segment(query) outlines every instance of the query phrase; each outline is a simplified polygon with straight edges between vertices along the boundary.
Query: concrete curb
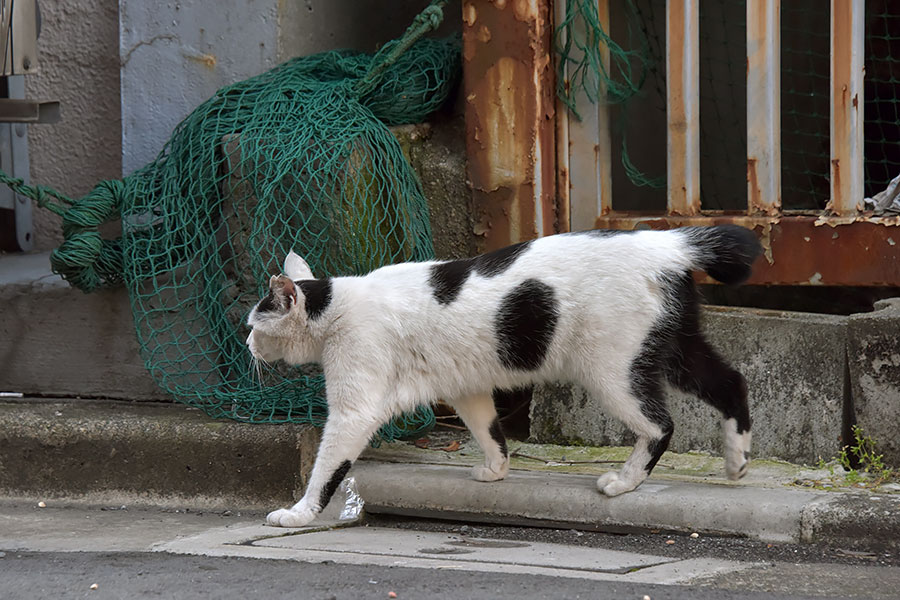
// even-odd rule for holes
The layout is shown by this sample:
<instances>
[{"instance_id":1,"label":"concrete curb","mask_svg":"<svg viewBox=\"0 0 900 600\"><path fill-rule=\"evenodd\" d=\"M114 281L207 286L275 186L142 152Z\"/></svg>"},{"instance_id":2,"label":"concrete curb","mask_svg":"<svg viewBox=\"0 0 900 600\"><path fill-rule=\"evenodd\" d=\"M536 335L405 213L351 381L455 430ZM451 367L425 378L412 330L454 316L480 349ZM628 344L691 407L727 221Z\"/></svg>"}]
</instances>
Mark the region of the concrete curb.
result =
<instances>
[{"instance_id":1,"label":"concrete curb","mask_svg":"<svg viewBox=\"0 0 900 600\"><path fill-rule=\"evenodd\" d=\"M27 399L19 402L0 402L0 495L53 499L65 499L107 505L148 505L216 509L235 508L269 510L274 506L293 502L292 490L302 490L314 460L319 432L315 427L299 425L255 425L211 419L198 410L172 404Z\"/></svg>"},{"instance_id":2,"label":"concrete curb","mask_svg":"<svg viewBox=\"0 0 900 600\"><path fill-rule=\"evenodd\" d=\"M297 425L256 425L213 420L198 411L175 404L27 399L0 403L0 495L112 505L147 505L199 509L270 510L298 499L311 467L318 441L318 429ZM866 550L900 549L900 495L817 491L783 487L660 479L647 481L634 492L608 499L595 490L595 475L513 470L505 481L487 484L471 479L469 466L416 463L408 456L398 463L364 458L351 469L368 512L494 523L610 531L650 530L739 536L774 542L816 542Z\"/></svg>"},{"instance_id":3,"label":"concrete curb","mask_svg":"<svg viewBox=\"0 0 900 600\"><path fill-rule=\"evenodd\" d=\"M438 465L401 464L361 461L352 470L368 512L518 525L559 526L602 531L655 530L748 537L768 542L812 542L866 549L900 548L900 496L865 496L854 494L649 480L633 492L614 498L603 497L595 488L596 477L588 475L512 471L505 481L488 484L471 479L468 468Z\"/></svg>"}]
</instances>

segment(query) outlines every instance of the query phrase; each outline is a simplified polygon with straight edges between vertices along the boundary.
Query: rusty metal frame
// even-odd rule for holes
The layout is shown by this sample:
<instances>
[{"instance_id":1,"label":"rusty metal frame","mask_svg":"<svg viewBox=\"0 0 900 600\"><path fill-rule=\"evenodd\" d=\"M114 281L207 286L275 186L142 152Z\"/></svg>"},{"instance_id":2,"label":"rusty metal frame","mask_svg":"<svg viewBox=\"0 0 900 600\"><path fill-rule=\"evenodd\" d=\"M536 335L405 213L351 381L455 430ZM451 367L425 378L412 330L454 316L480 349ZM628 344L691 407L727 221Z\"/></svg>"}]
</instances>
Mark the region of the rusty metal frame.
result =
<instances>
[{"instance_id":1,"label":"rusty metal frame","mask_svg":"<svg viewBox=\"0 0 900 600\"><path fill-rule=\"evenodd\" d=\"M689 97L682 89L695 84L690 68L695 40L685 38L698 35L691 25L691 13L696 7L693 0L667 0L667 74L676 89L669 92L669 196L666 214L645 214L622 212L598 213L594 227L604 229L666 229L690 225L737 224L756 231L765 250L749 284L872 286L900 286L900 217L877 217L861 211L864 181L862 87L863 78L864 0L832 0L832 177L832 198L823 214L788 213L781 210L780 111L780 0L747 0L748 153L747 158L748 199L746 212L732 213L700 210L698 187L694 196L693 178L699 176L699 165L691 163L691 132L697 128L699 115L688 109ZM710 278L698 273L698 281L712 283Z\"/></svg>"},{"instance_id":2,"label":"rusty metal frame","mask_svg":"<svg viewBox=\"0 0 900 600\"><path fill-rule=\"evenodd\" d=\"M519 241L568 230L568 212L561 221L557 201L555 85L552 45L552 0L464 0L462 5L463 63L468 177L473 191L473 206L476 220L475 233L482 236L478 250L491 250Z\"/></svg>"},{"instance_id":3,"label":"rusty metal frame","mask_svg":"<svg viewBox=\"0 0 900 600\"><path fill-rule=\"evenodd\" d=\"M700 187L699 116L699 0L667 0L666 23L667 41L666 45L667 139L667 205L669 214L688 216L699 214L701 208Z\"/></svg>"},{"instance_id":4,"label":"rusty metal frame","mask_svg":"<svg viewBox=\"0 0 900 600\"><path fill-rule=\"evenodd\" d=\"M610 107L605 101L593 103L582 88L573 93L581 118L571 115L568 108L561 100L557 100L557 137L558 199L560 210L560 221L567 221L573 231L593 229L596 215L608 214L612 209L612 149ZM600 25L605 31L609 31L610 17L610 0L596 0ZM608 46L600 44L600 57L606 72L610 72L610 52ZM561 0L554 4L556 21L560 22L565 18L566 2ZM581 56L577 46L572 46L570 57L574 62L580 60ZM598 98L604 98L607 91L605 85L601 82ZM568 80L568 65L563 65L564 75ZM575 22L576 34L583 24ZM582 151L570 152L572 148ZM565 43L564 38L557 43Z\"/></svg>"},{"instance_id":5,"label":"rusty metal frame","mask_svg":"<svg viewBox=\"0 0 900 600\"><path fill-rule=\"evenodd\" d=\"M748 211L752 214L778 215L781 211L781 107L780 24L781 0L748 0L747 5L747 159Z\"/></svg>"},{"instance_id":6,"label":"rusty metal frame","mask_svg":"<svg viewBox=\"0 0 900 600\"><path fill-rule=\"evenodd\" d=\"M831 199L827 208L835 215L847 215L856 213L860 208L864 193L864 110L863 88L864 68L864 36L865 0L831 0L831 76L830 173Z\"/></svg>"},{"instance_id":7,"label":"rusty metal frame","mask_svg":"<svg viewBox=\"0 0 900 600\"><path fill-rule=\"evenodd\" d=\"M568 230L589 228L634 229L734 223L757 231L765 250L750 284L900 286L900 217L879 218L858 210L862 197L862 88L863 0L832 0L832 200L823 214L786 212L781 209L780 146L780 0L747 0L748 149L747 154L747 211L736 213L701 211L699 189L698 0L667 0L668 191L666 212L643 214L614 211L609 192L609 157L600 146L608 144L608 116L600 109L578 124L556 105L552 57L552 18L559 15L561 0L464 0L462 8L465 109L469 180L472 185L477 234L483 236L479 250L495 249L516 241ZM608 0L597 0L601 19L608 20ZM584 152L589 141L597 152Z\"/></svg>"},{"instance_id":8,"label":"rusty metal frame","mask_svg":"<svg viewBox=\"0 0 900 600\"><path fill-rule=\"evenodd\" d=\"M597 218L595 226L599 229L651 229L664 230L682 226L736 224L754 230L759 236L765 252L764 257L757 261L749 284L874 286L900 286L900 217L864 219L850 223L843 219L798 215L775 217L709 212L699 216L687 217L630 213L615 213ZM698 281L709 284L714 281L698 273Z\"/></svg>"}]
</instances>

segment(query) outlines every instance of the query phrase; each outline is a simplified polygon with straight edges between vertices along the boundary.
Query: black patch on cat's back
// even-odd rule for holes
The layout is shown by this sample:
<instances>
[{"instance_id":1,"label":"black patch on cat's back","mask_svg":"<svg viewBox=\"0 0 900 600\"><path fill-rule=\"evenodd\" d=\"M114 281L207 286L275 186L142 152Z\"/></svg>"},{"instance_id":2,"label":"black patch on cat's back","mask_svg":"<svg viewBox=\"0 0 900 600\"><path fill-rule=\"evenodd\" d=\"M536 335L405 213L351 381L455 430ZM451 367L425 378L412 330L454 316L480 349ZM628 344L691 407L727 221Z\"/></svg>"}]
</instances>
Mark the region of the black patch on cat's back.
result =
<instances>
[{"instance_id":1,"label":"black patch on cat's back","mask_svg":"<svg viewBox=\"0 0 900 600\"><path fill-rule=\"evenodd\" d=\"M511 290L502 300L495 321L498 357L502 365L512 370L536 370L542 365L554 334L559 316L559 311L553 288L537 279L528 279Z\"/></svg>"},{"instance_id":2,"label":"black patch on cat's back","mask_svg":"<svg viewBox=\"0 0 900 600\"><path fill-rule=\"evenodd\" d=\"M456 299L472 268L472 261L468 259L435 264L431 268L429 281L436 299L442 305L450 304Z\"/></svg>"},{"instance_id":3,"label":"black patch on cat's back","mask_svg":"<svg viewBox=\"0 0 900 600\"><path fill-rule=\"evenodd\" d=\"M516 258L528 248L531 242L525 241L479 256L472 259L477 274L487 277L493 277L504 272L515 262Z\"/></svg>"},{"instance_id":4,"label":"black patch on cat's back","mask_svg":"<svg viewBox=\"0 0 900 600\"><path fill-rule=\"evenodd\" d=\"M344 460L332 475L326 486L322 489L319 500L319 509L322 510L325 508L349 470L352 464L350 460Z\"/></svg>"},{"instance_id":5,"label":"black patch on cat's back","mask_svg":"<svg viewBox=\"0 0 900 600\"><path fill-rule=\"evenodd\" d=\"M296 283L304 295L305 299L305 309L308 316L312 321L321 316L330 304L332 297L332 283L330 278L314 280L303 280Z\"/></svg>"},{"instance_id":6,"label":"black patch on cat's back","mask_svg":"<svg viewBox=\"0 0 900 600\"><path fill-rule=\"evenodd\" d=\"M452 303L458 296L464 284L473 270L478 274L484 277L494 277L506 271L515 261L518 256L529 246L530 242L526 241L503 248L477 257L440 263L432 266L429 281L436 299L440 304L445 305Z\"/></svg>"}]
</instances>

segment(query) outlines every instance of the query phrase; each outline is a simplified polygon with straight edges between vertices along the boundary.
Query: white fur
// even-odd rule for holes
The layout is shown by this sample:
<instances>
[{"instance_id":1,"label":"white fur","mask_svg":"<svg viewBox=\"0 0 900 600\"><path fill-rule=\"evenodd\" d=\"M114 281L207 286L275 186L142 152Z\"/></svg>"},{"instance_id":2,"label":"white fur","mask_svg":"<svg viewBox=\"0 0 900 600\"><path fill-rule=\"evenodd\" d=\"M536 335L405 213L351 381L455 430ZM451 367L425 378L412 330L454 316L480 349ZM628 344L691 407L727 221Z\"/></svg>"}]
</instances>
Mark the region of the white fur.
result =
<instances>
[{"instance_id":1,"label":"white fur","mask_svg":"<svg viewBox=\"0 0 900 600\"><path fill-rule=\"evenodd\" d=\"M307 319L302 292L285 317L274 319L252 312L248 322L254 328L247 342L252 355L269 361L281 358L292 364L321 362L326 379L329 417L305 497L291 509L272 512L267 519L270 525L295 526L307 524L322 507L317 505L320 492L343 460L354 461L375 431L393 416L441 398L453 405L485 450L486 464L473 470L474 478L483 481L501 479L508 473L508 463L486 431L496 414L490 399L493 388L511 389L539 382L558 380L577 382L602 400L606 410L639 435L635 450L620 472L605 474L597 483L602 492L611 496L632 490L644 480L649 441L661 437L660 427L645 417L629 388L630 368L653 324L666 308L665 281L698 266L696 252L682 232L646 232L623 235L558 235L535 240L504 272L488 278L472 271L455 300L446 305L437 302L430 281L432 262L399 264L381 268L365 276L333 278L331 303L318 319ZM544 363L535 371L514 371L503 366L498 357L494 322L503 297L517 285L532 277L552 287L560 313ZM312 275L303 260L291 252L284 267L291 279L309 279ZM730 452L744 449L744 441L727 442Z\"/></svg>"},{"instance_id":2,"label":"white fur","mask_svg":"<svg viewBox=\"0 0 900 600\"><path fill-rule=\"evenodd\" d=\"M734 480L740 479L746 474L749 463L749 454L751 447L751 431L737 432L737 419L731 418L722 420L722 427L724 438L724 453L726 474L729 479Z\"/></svg>"}]
</instances>

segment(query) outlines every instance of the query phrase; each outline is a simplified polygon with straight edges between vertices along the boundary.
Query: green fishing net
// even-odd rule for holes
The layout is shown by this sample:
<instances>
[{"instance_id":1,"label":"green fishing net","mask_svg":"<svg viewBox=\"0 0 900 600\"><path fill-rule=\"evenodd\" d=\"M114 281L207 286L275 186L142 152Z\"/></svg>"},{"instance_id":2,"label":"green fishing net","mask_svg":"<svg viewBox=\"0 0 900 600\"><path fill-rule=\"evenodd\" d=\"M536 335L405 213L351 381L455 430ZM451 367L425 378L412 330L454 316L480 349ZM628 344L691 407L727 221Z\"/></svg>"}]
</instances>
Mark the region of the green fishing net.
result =
<instances>
[{"instance_id":1,"label":"green fishing net","mask_svg":"<svg viewBox=\"0 0 900 600\"><path fill-rule=\"evenodd\" d=\"M386 264L433 257L427 205L418 180L388 126L422 121L447 99L459 71L459 42L421 37L441 23L443 2L432 2L400 39L390 42L373 55L349 51L333 51L292 60L266 73L221 89L180 123L155 161L120 181L103 182L84 198L74 202L54 191L4 176L0 180L63 216L65 243L51 254L53 269L84 292L124 282L129 291L138 341L147 367L160 386L178 400L212 415L258 423L300 422L321 425L326 417L325 382L317 366L275 367L254 374L246 345L246 315L266 290L269 275L280 272L283 259L291 248L306 259L317 277L362 274ZM434 424L432 411L427 408L395 419L377 434L380 440L419 436ZM113 241L101 238L97 225L122 218L122 237Z\"/></svg>"}]
</instances>

